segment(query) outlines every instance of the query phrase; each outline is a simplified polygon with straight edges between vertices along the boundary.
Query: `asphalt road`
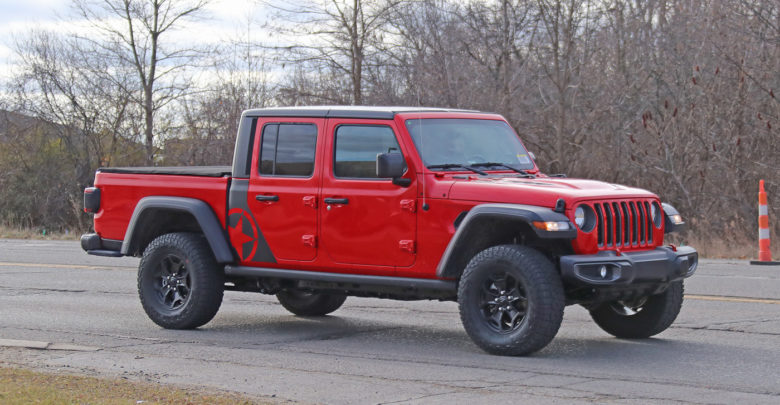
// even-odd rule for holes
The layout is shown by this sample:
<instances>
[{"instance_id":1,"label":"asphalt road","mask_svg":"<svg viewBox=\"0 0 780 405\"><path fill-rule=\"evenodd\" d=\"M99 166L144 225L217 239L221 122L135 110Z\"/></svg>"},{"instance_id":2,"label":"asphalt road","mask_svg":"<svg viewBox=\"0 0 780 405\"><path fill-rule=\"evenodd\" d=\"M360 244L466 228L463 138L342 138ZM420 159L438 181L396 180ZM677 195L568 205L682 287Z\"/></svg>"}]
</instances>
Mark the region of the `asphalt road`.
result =
<instances>
[{"instance_id":1,"label":"asphalt road","mask_svg":"<svg viewBox=\"0 0 780 405\"><path fill-rule=\"evenodd\" d=\"M35 368L229 390L278 401L349 404L386 403L569 403L780 403L780 267L751 266L745 261L703 261L696 275L686 282L686 300L677 323L656 338L639 341L618 340L599 330L582 307L567 307L561 331L549 346L534 356L519 358L486 355L469 340L461 326L455 303L407 302L353 298L331 316L317 319L291 316L272 297L249 293L227 292L220 311L212 322L195 331L172 331L159 328L145 317L136 293L136 258L109 259L85 255L74 242L0 240L0 363Z\"/></svg>"}]
</instances>

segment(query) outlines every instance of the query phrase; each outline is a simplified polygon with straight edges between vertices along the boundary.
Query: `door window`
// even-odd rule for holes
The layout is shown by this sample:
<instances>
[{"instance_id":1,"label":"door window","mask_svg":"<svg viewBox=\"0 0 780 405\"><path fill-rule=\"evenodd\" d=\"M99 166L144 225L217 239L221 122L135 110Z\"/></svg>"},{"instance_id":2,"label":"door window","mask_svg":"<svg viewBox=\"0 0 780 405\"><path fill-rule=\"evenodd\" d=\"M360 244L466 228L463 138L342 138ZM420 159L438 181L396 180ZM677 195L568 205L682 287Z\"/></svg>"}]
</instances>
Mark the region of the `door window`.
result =
<instances>
[{"instance_id":1,"label":"door window","mask_svg":"<svg viewBox=\"0 0 780 405\"><path fill-rule=\"evenodd\" d=\"M378 154L394 152L400 153L399 145L391 128L387 126L377 125L342 125L337 128L335 136L334 169L334 175L341 178L376 179L376 158Z\"/></svg>"},{"instance_id":2,"label":"door window","mask_svg":"<svg viewBox=\"0 0 780 405\"><path fill-rule=\"evenodd\" d=\"M259 173L263 175L309 177L313 174L315 155L317 131L316 124L290 124L280 123L278 124L267 124L263 130L261 146Z\"/></svg>"}]
</instances>

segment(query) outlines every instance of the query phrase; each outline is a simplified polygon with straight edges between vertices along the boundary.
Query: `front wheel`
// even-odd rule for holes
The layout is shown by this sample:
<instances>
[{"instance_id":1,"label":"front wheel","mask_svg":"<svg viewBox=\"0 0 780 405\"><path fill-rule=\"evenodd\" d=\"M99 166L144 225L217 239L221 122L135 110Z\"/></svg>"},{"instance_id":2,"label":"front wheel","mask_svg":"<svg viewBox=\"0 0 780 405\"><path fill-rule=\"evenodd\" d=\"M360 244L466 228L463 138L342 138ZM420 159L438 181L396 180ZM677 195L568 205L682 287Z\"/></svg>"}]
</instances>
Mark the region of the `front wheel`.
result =
<instances>
[{"instance_id":1,"label":"front wheel","mask_svg":"<svg viewBox=\"0 0 780 405\"><path fill-rule=\"evenodd\" d=\"M620 338L638 339L651 337L667 329L674 321L678 315L682 306L684 291L683 282L679 281L671 284L663 293L630 301L616 301L602 304L590 311L591 316L598 326L608 333Z\"/></svg>"},{"instance_id":2,"label":"front wheel","mask_svg":"<svg viewBox=\"0 0 780 405\"><path fill-rule=\"evenodd\" d=\"M324 316L340 308L347 298L346 295L308 292L300 290L291 289L282 291L277 294L277 298L282 306L293 314L301 316Z\"/></svg>"},{"instance_id":3,"label":"front wheel","mask_svg":"<svg viewBox=\"0 0 780 405\"><path fill-rule=\"evenodd\" d=\"M139 266L138 281L138 291L143 308L151 320L160 326L170 329L189 329L199 327L210 321L215 316L222 302L224 287L224 274L217 264L205 239L202 235L190 233L170 233L158 237L151 242L145 250Z\"/></svg>"},{"instance_id":4,"label":"front wheel","mask_svg":"<svg viewBox=\"0 0 780 405\"><path fill-rule=\"evenodd\" d=\"M542 349L555 337L562 321L565 301L562 283L552 263L541 253L529 247L516 245L502 245L489 248L479 253L470 261L459 282L458 299L461 319L467 333L476 344L489 353L501 355L525 355Z\"/></svg>"}]
</instances>

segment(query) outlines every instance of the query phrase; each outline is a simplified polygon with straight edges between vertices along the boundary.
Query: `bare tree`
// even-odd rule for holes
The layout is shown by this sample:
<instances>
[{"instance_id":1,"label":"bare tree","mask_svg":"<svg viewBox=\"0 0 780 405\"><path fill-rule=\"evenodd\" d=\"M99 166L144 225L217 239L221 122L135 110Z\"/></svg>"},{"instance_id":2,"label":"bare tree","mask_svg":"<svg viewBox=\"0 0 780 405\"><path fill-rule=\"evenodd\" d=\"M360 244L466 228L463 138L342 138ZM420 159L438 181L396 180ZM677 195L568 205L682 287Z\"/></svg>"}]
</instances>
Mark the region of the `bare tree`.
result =
<instances>
[{"instance_id":1,"label":"bare tree","mask_svg":"<svg viewBox=\"0 0 780 405\"><path fill-rule=\"evenodd\" d=\"M7 87L5 107L23 115L10 115L13 128L39 118L38 131L8 131L0 135L0 221L14 220L31 226L46 221L71 221L78 216L58 195L76 201L78 190L39 179L32 199L15 198L31 194L7 192L29 188L27 172L40 179L61 178L64 182L83 184L97 165L152 161L156 146L164 146L161 162L177 164L227 164L240 110L274 104L416 104L479 109L503 113L538 156L542 170L635 185L656 191L690 217L693 233L741 246L755 238L755 190L758 179L764 179L771 196L780 192L780 101L780 4L775 0L726 0L715 2L680 0L319 0L270 0L272 34L258 43L250 20L242 37L223 46L216 56L171 43L169 31L200 14L203 3L195 0L78 0L81 12L103 34L94 38L32 36L24 40L17 61L20 67ZM197 64L208 80L189 80L185 64ZM780 198L770 198L770 215L780 216ZM43 217L24 207L58 207ZM140 150L141 158L122 152ZM173 138L161 145L161 134ZM780 232L780 221L775 221L774 232Z\"/></svg>"},{"instance_id":2,"label":"bare tree","mask_svg":"<svg viewBox=\"0 0 780 405\"><path fill-rule=\"evenodd\" d=\"M73 0L77 12L105 36L94 40L106 54L124 63L130 63L134 68L141 85L140 94L135 95L134 101L141 106L144 113L144 138L147 164L153 164L155 153L155 115L159 110L186 93L190 85L186 78L177 75L187 66L195 61L199 54L194 48L166 43L164 39L168 33L189 19L196 18L202 11L208 0Z\"/></svg>"},{"instance_id":3,"label":"bare tree","mask_svg":"<svg viewBox=\"0 0 780 405\"><path fill-rule=\"evenodd\" d=\"M212 57L212 65L202 73L210 78L198 93L182 98L178 106L183 117L184 127L177 132L178 137L166 142L164 153L164 163L172 165L228 165L232 160L236 135L241 114L244 109L265 107L274 101L276 87L270 83L265 47L253 40L253 22L249 17L244 23L242 31L230 39L226 40Z\"/></svg>"},{"instance_id":4,"label":"bare tree","mask_svg":"<svg viewBox=\"0 0 780 405\"><path fill-rule=\"evenodd\" d=\"M555 156L551 163L556 171L567 169L573 156L571 146L579 143L571 137L573 131L569 128L572 104L580 86L579 70L587 58L583 51L588 51L587 42L593 26L589 25L590 20L595 18L594 9L589 0L537 0L539 40L536 44L535 51L540 61L540 66L553 90L550 95L542 98L551 100L555 111L553 120L547 121L555 131L554 153L548 156ZM546 92L545 86L540 86L541 91Z\"/></svg>"},{"instance_id":5,"label":"bare tree","mask_svg":"<svg viewBox=\"0 0 780 405\"><path fill-rule=\"evenodd\" d=\"M92 50L91 45L72 37L58 35L44 31L35 31L16 39L17 68L8 87L10 93L9 108L15 111L13 142L9 142L9 149L14 151L8 158L28 169L22 176L34 176L41 187L30 197L37 200L21 205L22 209L38 212L49 223L71 223L73 219L83 228L80 203L81 189L91 183L93 174L97 167L114 163L133 163L133 146L121 135L127 132L128 125L135 117L129 96L125 89L134 86L132 75L121 74L124 66L111 65ZM44 165L32 164L46 156ZM57 181L57 186L43 187L51 181ZM4 190L13 193L19 192L10 186ZM116 74L109 78L106 74L110 70ZM39 203L38 198L46 200Z\"/></svg>"},{"instance_id":6,"label":"bare tree","mask_svg":"<svg viewBox=\"0 0 780 405\"><path fill-rule=\"evenodd\" d=\"M365 66L376 51L375 42L379 40L378 36L388 14L402 0L304 0L302 1L268 1L269 6L276 10L271 27L280 33L295 38L296 44L281 44L272 47L279 52L279 59L285 63L302 64L315 71L327 70L332 74L348 77L350 97L344 100L351 104L359 105L364 103L364 88Z\"/></svg>"}]
</instances>

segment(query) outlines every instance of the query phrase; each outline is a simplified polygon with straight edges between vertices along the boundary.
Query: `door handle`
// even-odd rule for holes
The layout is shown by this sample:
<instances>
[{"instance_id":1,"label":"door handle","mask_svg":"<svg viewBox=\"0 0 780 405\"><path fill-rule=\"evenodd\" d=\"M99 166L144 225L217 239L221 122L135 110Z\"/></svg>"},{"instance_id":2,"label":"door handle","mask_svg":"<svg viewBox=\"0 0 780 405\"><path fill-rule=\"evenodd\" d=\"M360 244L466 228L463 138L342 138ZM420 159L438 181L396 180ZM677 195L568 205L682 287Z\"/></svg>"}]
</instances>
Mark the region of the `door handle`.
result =
<instances>
[{"instance_id":1,"label":"door handle","mask_svg":"<svg viewBox=\"0 0 780 405\"><path fill-rule=\"evenodd\" d=\"M266 202L274 202L279 201L279 196L277 195L256 195L255 198L257 201Z\"/></svg>"},{"instance_id":2,"label":"door handle","mask_svg":"<svg viewBox=\"0 0 780 405\"><path fill-rule=\"evenodd\" d=\"M346 198L324 198L325 199L323 201L327 204L348 204L350 199Z\"/></svg>"}]
</instances>

